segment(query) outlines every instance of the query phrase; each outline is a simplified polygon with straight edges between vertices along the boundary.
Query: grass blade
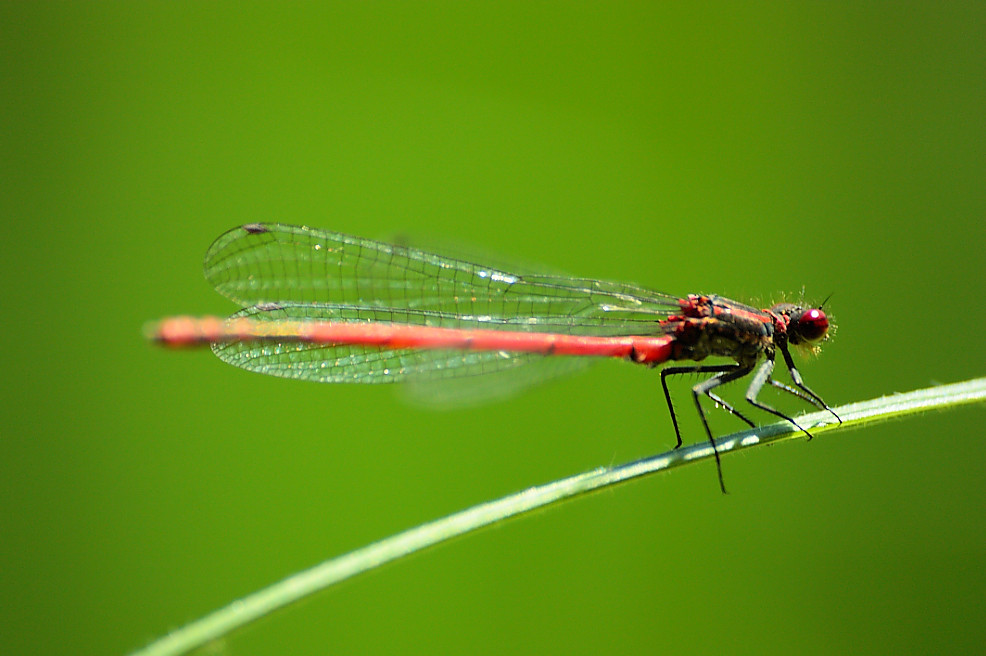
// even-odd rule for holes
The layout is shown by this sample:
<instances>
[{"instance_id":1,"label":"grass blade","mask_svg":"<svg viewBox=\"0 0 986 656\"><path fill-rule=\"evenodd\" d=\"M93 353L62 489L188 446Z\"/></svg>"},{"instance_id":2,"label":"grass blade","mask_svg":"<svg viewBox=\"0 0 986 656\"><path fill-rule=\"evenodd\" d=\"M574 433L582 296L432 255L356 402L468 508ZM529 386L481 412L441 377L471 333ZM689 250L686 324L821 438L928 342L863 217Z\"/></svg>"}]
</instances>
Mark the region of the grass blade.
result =
<instances>
[{"instance_id":1,"label":"grass blade","mask_svg":"<svg viewBox=\"0 0 986 656\"><path fill-rule=\"evenodd\" d=\"M237 601L181 628L136 652L133 656L173 656L186 653L215 641L252 622L344 580L448 540L537 509L647 475L712 458L712 447L704 442L625 464L597 469L526 490L464 510L403 532L314 566ZM814 434L859 427L894 418L986 400L986 377L899 394L834 408L844 423L839 426L826 411L798 417L798 422ZM717 449L722 454L801 437L800 433L785 422L736 433L717 440Z\"/></svg>"}]
</instances>

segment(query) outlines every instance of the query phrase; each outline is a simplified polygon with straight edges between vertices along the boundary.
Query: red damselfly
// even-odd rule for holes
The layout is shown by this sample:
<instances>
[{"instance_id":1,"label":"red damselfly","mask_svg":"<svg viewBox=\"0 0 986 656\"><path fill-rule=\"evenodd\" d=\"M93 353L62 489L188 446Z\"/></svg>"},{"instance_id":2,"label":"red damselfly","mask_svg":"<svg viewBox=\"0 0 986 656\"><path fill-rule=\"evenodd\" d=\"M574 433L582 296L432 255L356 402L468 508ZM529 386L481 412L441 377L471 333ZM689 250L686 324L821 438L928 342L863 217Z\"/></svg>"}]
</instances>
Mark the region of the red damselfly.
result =
<instances>
[{"instance_id":1,"label":"red damselfly","mask_svg":"<svg viewBox=\"0 0 986 656\"><path fill-rule=\"evenodd\" d=\"M718 450L699 398L705 396L752 427L756 424L714 392L719 386L753 374L745 396L750 405L785 420L811 437L794 419L757 399L762 388L769 384L839 418L821 398L804 384L791 356L790 345L814 349L827 337L830 322L822 309L784 302L763 310L715 295L672 296L629 284L551 275L521 274L403 246L308 227L277 224L248 224L225 233L211 245L205 259L205 277L220 293L245 307L228 319L177 317L158 322L149 331L153 339L172 346L208 344L223 361L259 373L323 382L376 383L454 378L499 372L544 361L546 356L615 356L652 367L670 361L702 361L714 355L732 362L675 366L662 368L661 381L679 447L683 443L666 379L681 374L712 374L691 389L693 398L715 456L720 486L725 493ZM782 356L794 386L773 379L776 352Z\"/></svg>"}]
</instances>

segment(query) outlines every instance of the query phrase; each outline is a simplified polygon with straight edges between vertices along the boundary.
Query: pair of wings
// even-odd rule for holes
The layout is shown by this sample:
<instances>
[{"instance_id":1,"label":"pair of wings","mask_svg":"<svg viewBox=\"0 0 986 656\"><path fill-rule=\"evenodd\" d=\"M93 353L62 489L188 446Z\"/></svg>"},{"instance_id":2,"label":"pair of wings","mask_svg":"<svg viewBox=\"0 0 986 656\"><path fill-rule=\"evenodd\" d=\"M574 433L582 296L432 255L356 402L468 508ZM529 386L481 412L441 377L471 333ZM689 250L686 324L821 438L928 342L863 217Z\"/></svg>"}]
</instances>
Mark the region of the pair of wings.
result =
<instances>
[{"instance_id":1,"label":"pair of wings","mask_svg":"<svg viewBox=\"0 0 986 656\"><path fill-rule=\"evenodd\" d=\"M655 334L661 331L658 322L679 309L676 298L628 284L555 276L520 274L402 246L307 227L276 224L247 224L219 236L206 253L204 268L206 278L219 292L245 308L234 315L260 320L308 320L393 323L458 328L610 336ZM231 342L212 346L219 358L244 369L277 376L323 382L383 383L410 380L425 382L503 372L527 365L524 378L513 376L510 388L580 367L587 358L566 358L495 351L396 350L354 345L323 345L303 343ZM500 383L491 380L487 387L499 389Z\"/></svg>"}]
</instances>

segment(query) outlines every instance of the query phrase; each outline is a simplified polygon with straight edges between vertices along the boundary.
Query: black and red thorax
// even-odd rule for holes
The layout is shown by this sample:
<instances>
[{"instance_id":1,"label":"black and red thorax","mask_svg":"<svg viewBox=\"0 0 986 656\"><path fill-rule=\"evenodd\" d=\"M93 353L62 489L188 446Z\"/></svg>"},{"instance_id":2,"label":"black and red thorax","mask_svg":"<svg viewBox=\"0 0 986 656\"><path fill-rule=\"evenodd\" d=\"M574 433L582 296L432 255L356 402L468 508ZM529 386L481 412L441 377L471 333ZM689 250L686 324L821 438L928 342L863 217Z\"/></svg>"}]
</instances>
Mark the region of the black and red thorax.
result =
<instances>
[{"instance_id":1,"label":"black and red thorax","mask_svg":"<svg viewBox=\"0 0 986 656\"><path fill-rule=\"evenodd\" d=\"M752 367L763 356L773 359L775 347L781 341L797 345L817 341L825 336L829 325L825 314L819 309L807 309L788 303L778 304L769 309L759 309L716 295L693 295L680 301L681 314L670 316L661 323L666 333L674 338L671 359L700 361L710 356L728 357L744 367Z\"/></svg>"}]
</instances>

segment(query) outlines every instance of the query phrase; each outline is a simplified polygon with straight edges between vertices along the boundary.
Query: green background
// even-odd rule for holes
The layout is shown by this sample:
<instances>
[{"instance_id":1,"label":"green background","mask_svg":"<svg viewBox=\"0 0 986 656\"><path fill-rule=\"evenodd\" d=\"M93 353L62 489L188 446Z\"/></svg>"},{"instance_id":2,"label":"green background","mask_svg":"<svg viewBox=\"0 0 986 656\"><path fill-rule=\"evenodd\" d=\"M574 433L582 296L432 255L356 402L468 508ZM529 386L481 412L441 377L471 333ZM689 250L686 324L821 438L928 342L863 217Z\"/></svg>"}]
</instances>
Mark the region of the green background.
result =
<instances>
[{"instance_id":1,"label":"green background","mask_svg":"<svg viewBox=\"0 0 986 656\"><path fill-rule=\"evenodd\" d=\"M664 450L674 443L656 372L614 361L489 406L435 412L404 403L393 388L318 385L254 375L224 365L207 352L169 352L142 341L142 322L175 313L227 313L234 309L203 282L200 259L213 238L236 224L258 221L301 223L372 237L400 238L598 278L632 281L674 293L713 292L762 304L799 292L828 303L839 329L820 357L801 363L807 382L833 405L982 375L986 228L986 6L981 3L687 5L548 3L3 3L1 22L3 394L0 429L1 653L122 653L292 572L428 520L541 482ZM979 651L985 639L986 545L983 408L971 407L723 458L730 496L722 496L709 463L636 482L470 536L349 582L228 639L228 653L911 653ZM701 439L698 421L683 411L686 437ZM731 417L714 416L719 433L743 427ZM686 409L688 380L676 393Z\"/></svg>"}]
</instances>

